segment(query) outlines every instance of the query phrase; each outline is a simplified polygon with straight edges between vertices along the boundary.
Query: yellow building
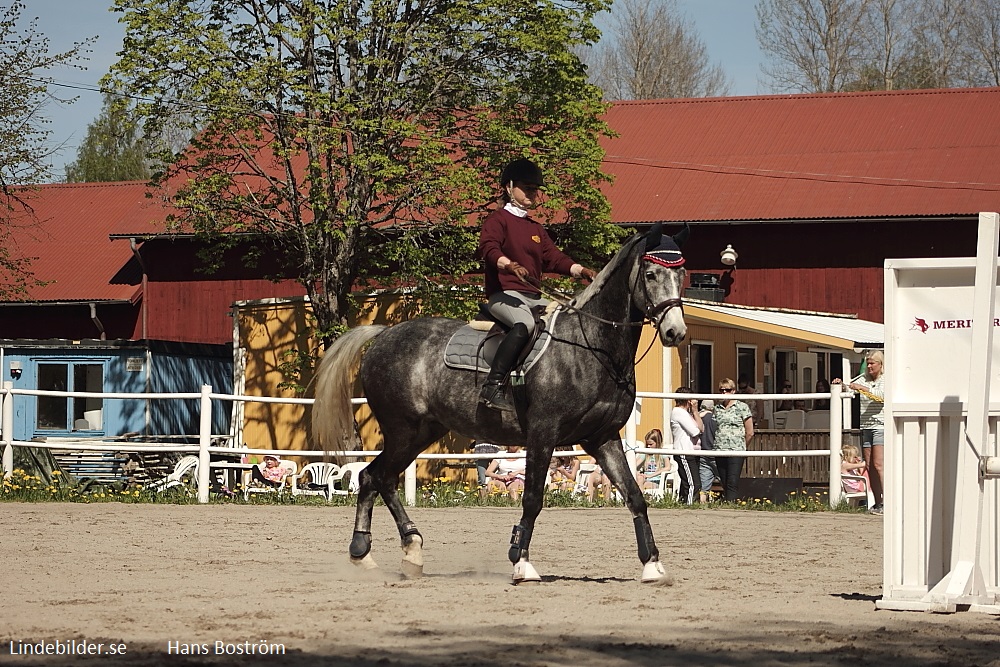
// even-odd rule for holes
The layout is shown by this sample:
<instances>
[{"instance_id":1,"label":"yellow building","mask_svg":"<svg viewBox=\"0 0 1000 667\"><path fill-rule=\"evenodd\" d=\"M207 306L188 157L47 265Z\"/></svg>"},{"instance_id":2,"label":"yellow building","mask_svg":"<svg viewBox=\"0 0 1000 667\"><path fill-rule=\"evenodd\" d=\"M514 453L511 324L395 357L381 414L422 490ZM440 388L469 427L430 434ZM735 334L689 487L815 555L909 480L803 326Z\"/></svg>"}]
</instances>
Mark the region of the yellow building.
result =
<instances>
[{"instance_id":1,"label":"yellow building","mask_svg":"<svg viewBox=\"0 0 1000 667\"><path fill-rule=\"evenodd\" d=\"M668 392L685 384L698 393L714 393L720 379L745 375L760 393L771 393L789 378L796 392L811 392L817 378L843 377L843 369L857 363L861 348L881 345L881 324L862 321L852 317L776 309L758 309L689 300L685 305L685 318L689 325L688 338L679 348L664 350L651 327L644 328L637 354L637 389L644 392ZM306 298L246 301L234 305L234 340L236 344L236 392L251 396L299 398L295 389L282 387L301 353L318 351L319 345L309 335L313 328ZM255 448L294 450L311 450L308 405L247 402L234 419L237 430L236 442ZM387 292L368 299L357 324L393 324L404 316L399 293ZM638 439L654 427L669 433L665 418L671 406L661 399L645 399L635 431ZM474 480L474 470L451 462L433 461L418 465L418 477L422 482L440 475ZM377 450L380 446L379 428L364 405L357 409L359 432L366 449ZM428 452L470 452L469 439L456 437L437 442ZM311 378L307 371L297 382L306 386Z\"/></svg>"}]
</instances>

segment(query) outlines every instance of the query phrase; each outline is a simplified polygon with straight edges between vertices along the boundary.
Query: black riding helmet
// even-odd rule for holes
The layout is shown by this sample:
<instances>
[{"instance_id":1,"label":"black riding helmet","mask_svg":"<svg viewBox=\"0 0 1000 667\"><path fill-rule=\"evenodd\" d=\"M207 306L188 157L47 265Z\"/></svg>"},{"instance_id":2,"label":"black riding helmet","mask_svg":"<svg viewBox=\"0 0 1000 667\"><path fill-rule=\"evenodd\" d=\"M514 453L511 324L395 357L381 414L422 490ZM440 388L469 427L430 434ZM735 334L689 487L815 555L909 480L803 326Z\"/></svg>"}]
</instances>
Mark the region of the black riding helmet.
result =
<instances>
[{"instance_id":1,"label":"black riding helmet","mask_svg":"<svg viewBox=\"0 0 1000 667\"><path fill-rule=\"evenodd\" d=\"M542 172L538 166L530 160L522 158L510 162L503 170L500 177L500 183L502 188L504 188L513 181L517 181L540 187L544 187L544 180Z\"/></svg>"}]
</instances>

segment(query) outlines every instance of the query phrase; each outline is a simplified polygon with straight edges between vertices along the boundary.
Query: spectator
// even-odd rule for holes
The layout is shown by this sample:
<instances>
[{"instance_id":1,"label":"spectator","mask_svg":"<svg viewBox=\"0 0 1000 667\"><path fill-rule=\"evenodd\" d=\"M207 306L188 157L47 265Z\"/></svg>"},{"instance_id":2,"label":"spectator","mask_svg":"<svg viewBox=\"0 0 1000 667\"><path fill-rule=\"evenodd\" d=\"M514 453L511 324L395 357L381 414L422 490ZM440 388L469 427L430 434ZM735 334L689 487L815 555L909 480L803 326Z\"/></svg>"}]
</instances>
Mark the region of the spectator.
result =
<instances>
[{"instance_id":1,"label":"spectator","mask_svg":"<svg viewBox=\"0 0 1000 667\"><path fill-rule=\"evenodd\" d=\"M882 351L874 350L866 355L864 372L847 386L860 394L861 412L860 424L864 459L868 471L874 502L869 511L880 516L883 512L884 407L884 357ZM841 383L836 378L833 383Z\"/></svg>"},{"instance_id":2,"label":"spectator","mask_svg":"<svg viewBox=\"0 0 1000 667\"><path fill-rule=\"evenodd\" d=\"M755 427L760 428L763 423L764 408L763 401L757 400L746 401L750 407ZM752 395L757 393L754 387L749 381L746 375L740 374L737 387L737 393L747 395Z\"/></svg>"},{"instance_id":3,"label":"spectator","mask_svg":"<svg viewBox=\"0 0 1000 667\"><path fill-rule=\"evenodd\" d=\"M587 478L586 483L586 494L588 501L594 502L599 488L602 497L607 500L611 500L613 486L609 478L598 465L594 470Z\"/></svg>"},{"instance_id":4,"label":"spectator","mask_svg":"<svg viewBox=\"0 0 1000 667\"><path fill-rule=\"evenodd\" d=\"M281 460L277 455L269 454L263 456L263 465L255 465L251 467L251 474L252 480L263 486L268 486L272 488L280 488L284 483L285 477L289 474L289 470L281 465Z\"/></svg>"},{"instance_id":5,"label":"spectator","mask_svg":"<svg viewBox=\"0 0 1000 667\"><path fill-rule=\"evenodd\" d=\"M566 456L560 457L554 456L551 460L549 471L549 489L555 491L565 491L572 492L575 487L580 465L578 457L574 456Z\"/></svg>"},{"instance_id":6,"label":"spectator","mask_svg":"<svg viewBox=\"0 0 1000 667\"><path fill-rule=\"evenodd\" d=\"M860 455L857 446L850 444L844 444L841 449L841 475L863 476L865 480L851 479L844 479L842 480L845 491L854 492L865 492L869 488L869 484L867 470L867 466Z\"/></svg>"},{"instance_id":7,"label":"spectator","mask_svg":"<svg viewBox=\"0 0 1000 667\"><path fill-rule=\"evenodd\" d=\"M746 403L731 398L715 406L713 414L716 422L715 449L721 451L745 451L747 444L754 435L753 415ZM734 456L732 457L718 457L716 462L725 500L730 503L737 499L739 490L739 481L745 457ZM732 379L726 378L720 382L719 393L735 394L736 386Z\"/></svg>"},{"instance_id":8,"label":"spectator","mask_svg":"<svg viewBox=\"0 0 1000 667\"><path fill-rule=\"evenodd\" d=\"M699 499L702 504L711 500L711 493L715 480L719 476L715 457L709 456L701 456L699 466L700 488ZM700 414L704 425L701 441L701 447L702 451L714 449L716 424L713 412L716 403L711 399L704 399L701 404Z\"/></svg>"},{"instance_id":9,"label":"spectator","mask_svg":"<svg viewBox=\"0 0 1000 667\"><path fill-rule=\"evenodd\" d=\"M485 492L487 485L488 479L486 475L486 471L494 459L476 459L477 479L479 488ZM473 453L478 454L494 454L500 451L500 447L494 444L485 443L476 441L473 447Z\"/></svg>"},{"instance_id":10,"label":"spectator","mask_svg":"<svg viewBox=\"0 0 1000 667\"><path fill-rule=\"evenodd\" d=\"M807 407L807 402L803 399L797 399L793 401L793 405L792 409L806 411Z\"/></svg>"},{"instance_id":11,"label":"spectator","mask_svg":"<svg viewBox=\"0 0 1000 667\"><path fill-rule=\"evenodd\" d=\"M667 459L662 455L642 454L637 457L637 482L642 489L652 489L660 486L661 476L667 474L671 471L672 466L667 463ZM663 435L660 429L654 428L646 434L644 441L645 447L651 449L661 449L663 445Z\"/></svg>"},{"instance_id":12,"label":"spectator","mask_svg":"<svg viewBox=\"0 0 1000 667\"><path fill-rule=\"evenodd\" d=\"M786 399L779 401L775 408L776 411L783 411L793 409L793 401L790 399ZM786 380L783 385L781 392L781 394L791 394L794 389L790 380Z\"/></svg>"},{"instance_id":13,"label":"spectator","mask_svg":"<svg viewBox=\"0 0 1000 667\"><path fill-rule=\"evenodd\" d=\"M830 383L822 378L816 381L815 389L816 393L829 393L831 390ZM826 399L814 399L812 410L830 410L830 401L827 397Z\"/></svg>"},{"instance_id":14,"label":"spectator","mask_svg":"<svg viewBox=\"0 0 1000 667\"><path fill-rule=\"evenodd\" d=\"M697 408L697 400L677 398L671 412L670 421L674 449L695 452L700 449L700 439L704 426ZM674 459L680 478L679 501L684 504L693 504L700 499L700 468L699 457L691 454L675 454ZM678 387L674 393L683 394L693 393L689 387Z\"/></svg>"},{"instance_id":15,"label":"spectator","mask_svg":"<svg viewBox=\"0 0 1000 667\"><path fill-rule=\"evenodd\" d=\"M489 478L488 490L506 492L511 500L517 500L522 489L523 491L526 463L526 459L522 457L516 458L498 458L493 460L487 470L485 475ZM509 447L508 453L520 453L521 446L513 445Z\"/></svg>"}]
</instances>

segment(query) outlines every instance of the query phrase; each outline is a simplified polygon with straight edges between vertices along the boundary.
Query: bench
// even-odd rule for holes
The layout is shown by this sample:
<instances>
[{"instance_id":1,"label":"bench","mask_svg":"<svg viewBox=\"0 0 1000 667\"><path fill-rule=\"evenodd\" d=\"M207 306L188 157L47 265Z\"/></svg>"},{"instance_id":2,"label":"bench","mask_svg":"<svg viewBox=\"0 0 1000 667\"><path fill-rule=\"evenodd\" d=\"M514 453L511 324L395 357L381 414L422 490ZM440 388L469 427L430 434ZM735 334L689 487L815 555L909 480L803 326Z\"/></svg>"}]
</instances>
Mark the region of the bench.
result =
<instances>
[{"instance_id":1,"label":"bench","mask_svg":"<svg viewBox=\"0 0 1000 667\"><path fill-rule=\"evenodd\" d=\"M128 478L124 466L129 460L128 456L118 453L90 451L57 451L52 454L64 471L80 479L88 478L105 483L125 482Z\"/></svg>"}]
</instances>

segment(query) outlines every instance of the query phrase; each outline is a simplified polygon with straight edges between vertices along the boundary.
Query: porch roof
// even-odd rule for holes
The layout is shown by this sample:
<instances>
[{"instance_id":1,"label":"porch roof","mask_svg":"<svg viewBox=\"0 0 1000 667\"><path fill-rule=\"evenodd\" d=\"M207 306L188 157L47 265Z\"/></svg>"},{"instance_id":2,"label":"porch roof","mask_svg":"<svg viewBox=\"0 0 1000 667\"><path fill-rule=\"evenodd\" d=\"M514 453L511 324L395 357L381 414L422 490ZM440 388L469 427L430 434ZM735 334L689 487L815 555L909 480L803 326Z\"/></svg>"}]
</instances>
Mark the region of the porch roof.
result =
<instances>
[{"instance_id":1,"label":"porch roof","mask_svg":"<svg viewBox=\"0 0 1000 667\"><path fill-rule=\"evenodd\" d=\"M884 324L865 320L849 315L771 308L758 308L688 299L684 300L685 319L690 323L719 324L792 339L827 347L859 351L866 348L884 346Z\"/></svg>"}]
</instances>

